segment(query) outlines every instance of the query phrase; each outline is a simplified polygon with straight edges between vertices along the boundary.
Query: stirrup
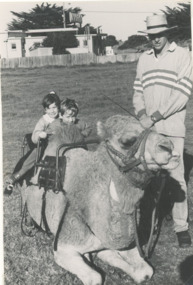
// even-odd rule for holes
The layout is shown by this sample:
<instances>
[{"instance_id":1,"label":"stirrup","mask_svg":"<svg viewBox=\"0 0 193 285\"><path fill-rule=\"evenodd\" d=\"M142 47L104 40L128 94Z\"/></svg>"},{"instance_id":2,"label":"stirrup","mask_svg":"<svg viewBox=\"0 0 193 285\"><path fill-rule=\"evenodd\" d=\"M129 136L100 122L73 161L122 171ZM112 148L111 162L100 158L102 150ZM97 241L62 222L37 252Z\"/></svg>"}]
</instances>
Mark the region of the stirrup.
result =
<instances>
[{"instance_id":1,"label":"stirrup","mask_svg":"<svg viewBox=\"0 0 193 285\"><path fill-rule=\"evenodd\" d=\"M6 188L8 191L12 191L14 186L14 185L9 183Z\"/></svg>"},{"instance_id":2,"label":"stirrup","mask_svg":"<svg viewBox=\"0 0 193 285\"><path fill-rule=\"evenodd\" d=\"M13 186L14 185L10 184L6 186L4 190L4 194L7 195L11 195L13 191Z\"/></svg>"},{"instance_id":3,"label":"stirrup","mask_svg":"<svg viewBox=\"0 0 193 285\"><path fill-rule=\"evenodd\" d=\"M5 187L4 194L9 195L13 194L12 193L15 182L20 178L20 175L18 174L14 175L13 173L10 178L6 181L7 186Z\"/></svg>"}]
</instances>

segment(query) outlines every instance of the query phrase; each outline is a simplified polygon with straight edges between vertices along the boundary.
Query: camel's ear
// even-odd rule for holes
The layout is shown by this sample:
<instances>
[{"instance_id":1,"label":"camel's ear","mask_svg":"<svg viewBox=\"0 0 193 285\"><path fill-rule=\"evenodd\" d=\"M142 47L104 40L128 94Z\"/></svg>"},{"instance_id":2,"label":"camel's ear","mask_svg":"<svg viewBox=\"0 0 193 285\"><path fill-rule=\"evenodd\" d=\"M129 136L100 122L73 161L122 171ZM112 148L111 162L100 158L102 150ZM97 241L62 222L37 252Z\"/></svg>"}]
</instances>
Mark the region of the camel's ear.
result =
<instances>
[{"instance_id":1,"label":"camel's ear","mask_svg":"<svg viewBox=\"0 0 193 285\"><path fill-rule=\"evenodd\" d=\"M104 124L100 121L98 121L97 124L97 135L101 138L99 139L105 140L107 138L108 134Z\"/></svg>"}]
</instances>

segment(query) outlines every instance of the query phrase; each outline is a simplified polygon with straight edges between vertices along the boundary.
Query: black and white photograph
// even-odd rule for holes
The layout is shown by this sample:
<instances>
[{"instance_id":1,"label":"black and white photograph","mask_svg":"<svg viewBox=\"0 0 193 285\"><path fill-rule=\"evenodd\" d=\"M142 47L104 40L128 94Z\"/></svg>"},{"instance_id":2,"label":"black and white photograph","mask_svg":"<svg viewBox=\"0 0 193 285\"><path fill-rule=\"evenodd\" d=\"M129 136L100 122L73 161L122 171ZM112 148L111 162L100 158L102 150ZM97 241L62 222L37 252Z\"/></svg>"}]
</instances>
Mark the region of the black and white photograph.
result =
<instances>
[{"instance_id":1,"label":"black and white photograph","mask_svg":"<svg viewBox=\"0 0 193 285\"><path fill-rule=\"evenodd\" d=\"M0 150L1 194L0 245L1 257L0 284L15 285L193 285L193 131L192 14L191 0L119 0L91 1L0 1L1 119L1 130Z\"/></svg>"}]
</instances>

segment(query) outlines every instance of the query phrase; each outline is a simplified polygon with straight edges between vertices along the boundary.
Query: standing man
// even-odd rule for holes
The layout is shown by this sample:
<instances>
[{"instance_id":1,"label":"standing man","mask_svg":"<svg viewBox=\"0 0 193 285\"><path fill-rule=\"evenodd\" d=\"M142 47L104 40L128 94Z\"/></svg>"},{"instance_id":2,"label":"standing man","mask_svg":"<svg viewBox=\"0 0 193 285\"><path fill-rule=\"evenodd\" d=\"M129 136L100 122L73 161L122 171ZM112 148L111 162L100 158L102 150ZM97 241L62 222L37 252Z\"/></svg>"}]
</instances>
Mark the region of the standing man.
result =
<instances>
[{"instance_id":1,"label":"standing man","mask_svg":"<svg viewBox=\"0 0 193 285\"><path fill-rule=\"evenodd\" d=\"M134 84L133 106L141 124L145 129L154 126L157 132L167 136L173 142L175 150L182 156L178 167L170 172L170 176L178 182L185 195L184 201L175 202L172 210L172 214L174 223L174 227L180 247L187 247L191 245L191 238L188 231L188 221L187 186L184 177L184 167L183 156L185 132L185 125L186 105L192 90L192 64L189 52L185 49L176 45L174 42L170 43L168 39L169 32L176 27L169 28L165 14L148 16L146 21L147 29L144 33L148 34L152 44L152 49L144 52L139 59L136 78Z\"/></svg>"}]
</instances>

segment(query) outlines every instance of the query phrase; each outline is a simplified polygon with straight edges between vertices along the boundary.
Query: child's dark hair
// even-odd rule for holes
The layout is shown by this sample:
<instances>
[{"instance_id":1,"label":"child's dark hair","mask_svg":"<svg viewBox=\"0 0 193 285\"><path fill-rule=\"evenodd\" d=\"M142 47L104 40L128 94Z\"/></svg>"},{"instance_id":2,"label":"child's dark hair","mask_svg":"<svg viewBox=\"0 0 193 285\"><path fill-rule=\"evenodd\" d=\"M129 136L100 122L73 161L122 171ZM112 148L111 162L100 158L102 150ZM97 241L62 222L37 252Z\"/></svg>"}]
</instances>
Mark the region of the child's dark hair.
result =
<instances>
[{"instance_id":1,"label":"child's dark hair","mask_svg":"<svg viewBox=\"0 0 193 285\"><path fill-rule=\"evenodd\" d=\"M42 103L42 104L44 108L48 108L51 104L55 103L59 110L60 106L60 99L56 93L57 92L52 91L50 92L43 98Z\"/></svg>"},{"instance_id":2,"label":"child's dark hair","mask_svg":"<svg viewBox=\"0 0 193 285\"><path fill-rule=\"evenodd\" d=\"M71 99L70 99L66 98L68 99L63 100L60 105L60 109L61 115L65 115L63 114L67 111L65 110L71 110L77 115L79 111L78 105L75 100Z\"/></svg>"}]
</instances>

